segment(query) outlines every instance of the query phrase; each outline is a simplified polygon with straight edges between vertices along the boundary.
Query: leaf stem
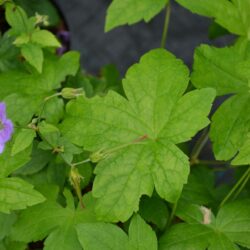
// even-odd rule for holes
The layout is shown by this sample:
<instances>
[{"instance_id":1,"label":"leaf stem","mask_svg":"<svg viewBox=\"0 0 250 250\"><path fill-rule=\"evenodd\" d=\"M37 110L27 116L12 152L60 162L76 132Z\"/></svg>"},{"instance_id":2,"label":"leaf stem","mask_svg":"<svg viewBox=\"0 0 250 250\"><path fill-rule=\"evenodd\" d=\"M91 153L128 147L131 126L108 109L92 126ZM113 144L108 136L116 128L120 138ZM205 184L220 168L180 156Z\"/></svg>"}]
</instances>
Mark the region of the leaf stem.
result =
<instances>
[{"instance_id":1,"label":"leaf stem","mask_svg":"<svg viewBox=\"0 0 250 250\"><path fill-rule=\"evenodd\" d=\"M169 227L172 223L174 218L178 203L178 200L177 202L173 204L172 210L169 218L167 223L167 227Z\"/></svg>"},{"instance_id":2,"label":"leaf stem","mask_svg":"<svg viewBox=\"0 0 250 250\"><path fill-rule=\"evenodd\" d=\"M250 171L249 171L247 176L246 177L237 191L233 197L233 200L235 200L239 195L242 191L248 182L250 178Z\"/></svg>"},{"instance_id":3,"label":"leaf stem","mask_svg":"<svg viewBox=\"0 0 250 250\"><path fill-rule=\"evenodd\" d=\"M220 207L222 207L237 190L239 186L240 188L240 192L243 189L247 182L245 182L246 178L248 181L250 174L250 166L246 171L241 177L238 181L230 191L227 195L222 201L219 206ZM241 185L243 182L244 186L242 187ZM238 196L238 191L237 194Z\"/></svg>"},{"instance_id":4,"label":"leaf stem","mask_svg":"<svg viewBox=\"0 0 250 250\"><path fill-rule=\"evenodd\" d=\"M196 162L200 161L198 159L198 157L203 148L207 142L208 140L208 131L209 130L205 129L202 134L200 138L197 141L191 153L190 160L190 165L193 165L198 163Z\"/></svg>"},{"instance_id":5,"label":"leaf stem","mask_svg":"<svg viewBox=\"0 0 250 250\"><path fill-rule=\"evenodd\" d=\"M61 96L61 92L57 92L59 93L56 93L50 96L46 97L45 98L42 103L42 106L40 112L38 116L38 122L36 123L39 123L41 119L45 106L48 100L49 100L55 97L60 96Z\"/></svg>"},{"instance_id":6,"label":"leaf stem","mask_svg":"<svg viewBox=\"0 0 250 250\"><path fill-rule=\"evenodd\" d=\"M80 162L72 163L71 166L74 167L79 165L84 164L91 161L91 159L89 158Z\"/></svg>"},{"instance_id":7,"label":"leaf stem","mask_svg":"<svg viewBox=\"0 0 250 250\"><path fill-rule=\"evenodd\" d=\"M166 7L166 12L164 24L162 35L161 44L161 48L165 48L166 44L167 37L169 26L170 17L171 13L171 7L170 0Z\"/></svg>"},{"instance_id":8,"label":"leaf stem","mask_svg":"<svg viewBox=\"0 0 250 250\"><path fill-rule=\"evenodd\" d=\"M197 159L193 165L197 164L212 165L224 165L228 163L224 161L209 160L201 160Z\"/></svg>"}]
</instances>

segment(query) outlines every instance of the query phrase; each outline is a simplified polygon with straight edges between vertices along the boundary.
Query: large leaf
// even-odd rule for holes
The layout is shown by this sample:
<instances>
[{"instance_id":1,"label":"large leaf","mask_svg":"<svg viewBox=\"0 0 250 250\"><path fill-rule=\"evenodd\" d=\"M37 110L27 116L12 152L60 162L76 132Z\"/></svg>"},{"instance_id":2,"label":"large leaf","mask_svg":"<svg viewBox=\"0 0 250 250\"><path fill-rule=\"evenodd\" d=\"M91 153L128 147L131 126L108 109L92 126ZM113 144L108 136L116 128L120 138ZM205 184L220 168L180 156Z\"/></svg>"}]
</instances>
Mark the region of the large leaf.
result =
<instances>
[{"instance_id":1,"label":"large leaf","mask_svg":"<svg viewBox=\"0 0 250 250\"><path fill-rule=\"evenodd\" d=\"M113 1L109 7L107 13L107 18L106 23L105 30L108 31L118 26L126 24L133 24L141 20L145 20L147 22L151 20L155 15L159 13L168 2L170 0L113 0Z\"/></svg>"},{"instance_id":2,"label":"large leaf","mask_svg":"<svg viewBox=\"0 0 250 250\"><path fill-rule=\"evenodd\" d=\"M103 219L112 221L127 220L133 212L138 210L139 199L144 194L151 196L154 186L160 196L170 202L174 202L178 199L189 172L189 164L187 158L175 144L189 140L198 131L206 126L210 122L207 118L215 93L212 89L197 90L182 96L188 84L188 69L170 53L161 49L156 49L143 56L139 64L136 64L129 69L123 82L123 86L128 100L114 92L110 91L106 97L97 97L90 99L81 97L69 103L67 109L67 115L61 127L62 133L74 143L80 146L84 146L86 150L95 152L101 150L114 153L99 163L95 171L97 175L94 182L93 195L98 198L97 205L98 215ZM187 118L183 126L182 113L188 113L192 120ZM193 109L195 104L199 105Z\"/></svg>"},{"instance_id":3,"label":"large leaf","mask_svg":"<svg viewBox=\"0 0 250 250\"><path fill-rule=\"evenodd\" d=\"M33 189L33 186L26 182L21 179L14 177L11 178L0 178L0 194L1 192L0 201L0 212L9 213L11 209L12 210L24 209L28 206L31 206L44 201L45 199L41 194Z\"/></svg>"},{"instance_id":4,"label":"large leaf","mask_svg":"<svg viewBox=\"0 0 250 250\"><path fill-rule=\"evenodd\" d=\"M226 0L175 0L179 3L186 8L190 10L195 13L205 16L214 18L217 23L232 33L239 35L246 36L250 39L250 19L249 15L250 3L248 0L234 0L230 1Z\"/></svg>"}]
</instances>

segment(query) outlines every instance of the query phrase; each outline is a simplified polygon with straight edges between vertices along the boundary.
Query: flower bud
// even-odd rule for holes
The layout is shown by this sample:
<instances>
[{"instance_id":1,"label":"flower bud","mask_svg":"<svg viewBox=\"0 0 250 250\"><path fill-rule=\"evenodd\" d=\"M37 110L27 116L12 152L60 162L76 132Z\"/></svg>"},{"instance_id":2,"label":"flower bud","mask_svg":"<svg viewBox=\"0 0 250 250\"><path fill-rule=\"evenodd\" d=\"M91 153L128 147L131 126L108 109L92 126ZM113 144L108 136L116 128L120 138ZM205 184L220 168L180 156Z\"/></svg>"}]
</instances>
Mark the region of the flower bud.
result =
<instances>
[{"instance_id":1,"label":"flower bud","mask_svg":"<svg viewBox=\"0 0 250 250\"><path fill-rule=\"evenodd\" d=\"M89 158L90 159L92 163L96 163L106 158L107 156L107 155L103 150L99 150L99 151L92 153Z\"/></svg>"},{"instance_id":2,"label":"flower bud","mask_svg":"<svg viewBox=\"0 0 250 250\"><path fill-rule=\"evenodd\" d=\"M80 184L80 183L83 178L83 176L81 176L77 168L73 167L72 167L70 172L70 176L69 178L71 185L75 188L77 188Z\"/></svg>"},{"instance_id":3,"label":"flower bud","mask_svg":"<svg viewBox=\"0 0 250 250\"><path fill-rule=\"evenodd\" d=\"M78 96L83 95L84 92L82 88L75 89L73 88L63 88L61 92L61 96L66 99L72 99L77 97Z\"/></svg>"}]
</instances>

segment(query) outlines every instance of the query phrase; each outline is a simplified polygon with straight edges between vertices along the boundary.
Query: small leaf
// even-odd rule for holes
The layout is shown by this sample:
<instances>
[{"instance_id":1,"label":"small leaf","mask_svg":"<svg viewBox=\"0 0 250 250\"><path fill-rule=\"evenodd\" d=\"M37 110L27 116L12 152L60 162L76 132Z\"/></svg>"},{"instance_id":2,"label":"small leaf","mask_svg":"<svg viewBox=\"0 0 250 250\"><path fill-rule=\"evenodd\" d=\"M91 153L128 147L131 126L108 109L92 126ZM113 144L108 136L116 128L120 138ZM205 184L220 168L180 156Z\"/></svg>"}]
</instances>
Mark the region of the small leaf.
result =
<instances>
[{"instance_id":1,"label":"small leaf","mask_svg":"<svg viewBox=\"0 0 250 250\"><path fill-rule=\"evenodd\" d=\"M17 135L14 142L11 153L11 156L13 156L20 152L24 150L32 144L33 140L36 135L36 132L32 129L22 129Z\"/></svg>"},{"instance_id":2,"label":"small leaf","mask_svg":"<svg viewBox=\"0 0 250 250\"><path fill-rule=\"evenodd\" d=\"M29 163L31 152L32 147L31 145L23 151L18 153L14 156L11 156L12 145L11 140L6 146L4 151L1 155L0 153L0 178L2 177L6 177L13 172L18 169L25 165L28 161Z\"/></svg>"},{"instance_id":3,"label":"small leaf","mask_svg":"<svg viewBox=\"0 0 250 250\"><path fill-rule=\"evenodd\" d=\"M141 216L145 221L155 225L162 231L165 227L167 223L169 216L169 212L166 204L163 200L156 196L148 197L144 197L143 196L140 202L140 206L139 213Z\"/></svg>"},{"instance_id":4,"label":"small leaf","mask_svg":"<svg viewBox=\"0 0 250 250\"><path fill-rule=\"evenodd\" d=\"M197 250L206 250L209 243L209 240L213 233L213 231L207 227L203 225L199 224L190 224L180 223L175 225L160 238L159 243L159 250L178 250L182 249Z\"/></svg>"},{"instance_id":5,"label":"small leaf","mask_svg":"<svg viewBox=\"0 0 250 250\"><path fill-rule=\"evenodd\" d=\"M155 233L150 226L146 224L144 220L138 215L134 215L131 221L129 229L129 250L157 250L158 248L157 238Z\"/></svg>"},{"instance_id":6,"label":"small leaf","mask_svg":"<svg viewBox=\"0 0 250 250\"><path fill-rule=\"evenodd\" d=\"M82 250L82 248L78 240L77 234L74 227L71 224L70 226L66 225L64 227L60 227L53 231L48 237L45 242L45 245L44 250L54 250L58 249L69 250Z\"/></svg>"},{"instance_id":7,"label":"small leaf","mask_svg":"<svg viewBox=\"0 0 250 250\"><path fill-rule=\"evenodd\" d=\"M111 224L99 222L100 223L88 223L80 224L76 226L79 241L84 249L85 250L118 250L116 249L123 250L127 250L128 243L128 239L127 236L118 226Z\"/></svg>"},{"instance_id":8,"label":"small leaf","mask_svg":"<svg viewBox=\"0 0 250 250\"><path fill-rule=\"evenodd\" d=\"M250 109L250 95L246 94L240 94L232 97L225 101L217 110L212 118L212 123L210 133L210 137L213 143L213 150L217 160L228 160L234 156L247 138L247 134L249 129Z\"/></svg>"},{"instance_id":9,"label":"small leaf","mask_svg":"<svg viewBox=\"0 0 250 250\"><path fill-rule=\"evenodd\" d=\"M61 45L55 36L50 32L46 30L38 30L34 32L33 32L31 36L31 41L34 43L38 44L39 46L46 47L60 47Z\"/></svg>"},{"instance_id":10,"label":"small leaf","mask_svg":"<svg viewBox=\"0 0 250 250\"><path fill-rule=\"evenodd\" d=\"M43 52L41 48L37 45L30 43L22 45L21 50L21 52L23 56L30 64L36 68L39 73L42 73L43 61Z\"/></svg>"},{"instance_id":11,"label":"small leaf","mask_svg":"<svg viewBox=\"0 0 250 250\"><path fill-rule=\"evenodd\" d=\"M12 210L24 209L28 206L31 206L44 201L45 199L42 195L33 189L33 186L19 178L13 177L11 178L0 178L0 194L1 192L0 201L0 212L9 213L11 209Z\"/></svg>"},{"instance_id":12,"label":"small leaf","mask_svg":"<svg viewBox=\"0 0 250 250\"><path fill-rule=\"evenodd\" d=\"M108 31L116 27L121 25L128 24L130 25L144 19L147 22L151 20L155 15L159 13L168 2L170 0L113 0L113 1L108 9L106 22L105 31Z\"/></svg>"},{"instance_id":13,"label":"small leaf","mask_svg":"<svg viewBox=\"0 0 250 250\"><path fill-rule=\"evenodd\" d=\"M29 32L28 31L28 19L27 15L21 7L17 6L12 3L7 3L6 6L6 11L5 16L8 23L12 28L13 31L15 35L20 35L23 33Z\"/></svg>"},{"instance_id":14,"label":"small leaf","mask_svg":"<svg viewBox=\"0 0 250 250\"><path fill-rule=\"evenodd\" d=\"M247 139L246 140L240 149L238 154L237 155L233 160L231 163L233 165L249 165L250 163L250 135L248 132L247 137Z\"/></svg>"}]
</instances>

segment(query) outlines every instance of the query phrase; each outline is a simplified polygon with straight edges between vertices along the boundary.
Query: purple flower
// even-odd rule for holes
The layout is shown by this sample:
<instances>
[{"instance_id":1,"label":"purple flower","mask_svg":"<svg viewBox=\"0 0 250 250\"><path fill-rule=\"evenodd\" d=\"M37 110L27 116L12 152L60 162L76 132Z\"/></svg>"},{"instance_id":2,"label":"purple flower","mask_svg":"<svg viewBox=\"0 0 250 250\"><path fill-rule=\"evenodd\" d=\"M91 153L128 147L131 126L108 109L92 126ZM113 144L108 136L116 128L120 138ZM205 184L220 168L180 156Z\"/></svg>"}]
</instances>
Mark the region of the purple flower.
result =
<instances>
[{"instance_id":1,"label":"purple flower","mask_svg":"<svg viewBox=\"0 0 250 250\"><path fill-rule=\"evenodd\" d=\"M5 103L0 102L0 154L2 153L4 149L5 143L11 139L11 135L12 135L14 129L11 120L7 119L6 114L6 108Z\"/></svg>"}]
</instances>

